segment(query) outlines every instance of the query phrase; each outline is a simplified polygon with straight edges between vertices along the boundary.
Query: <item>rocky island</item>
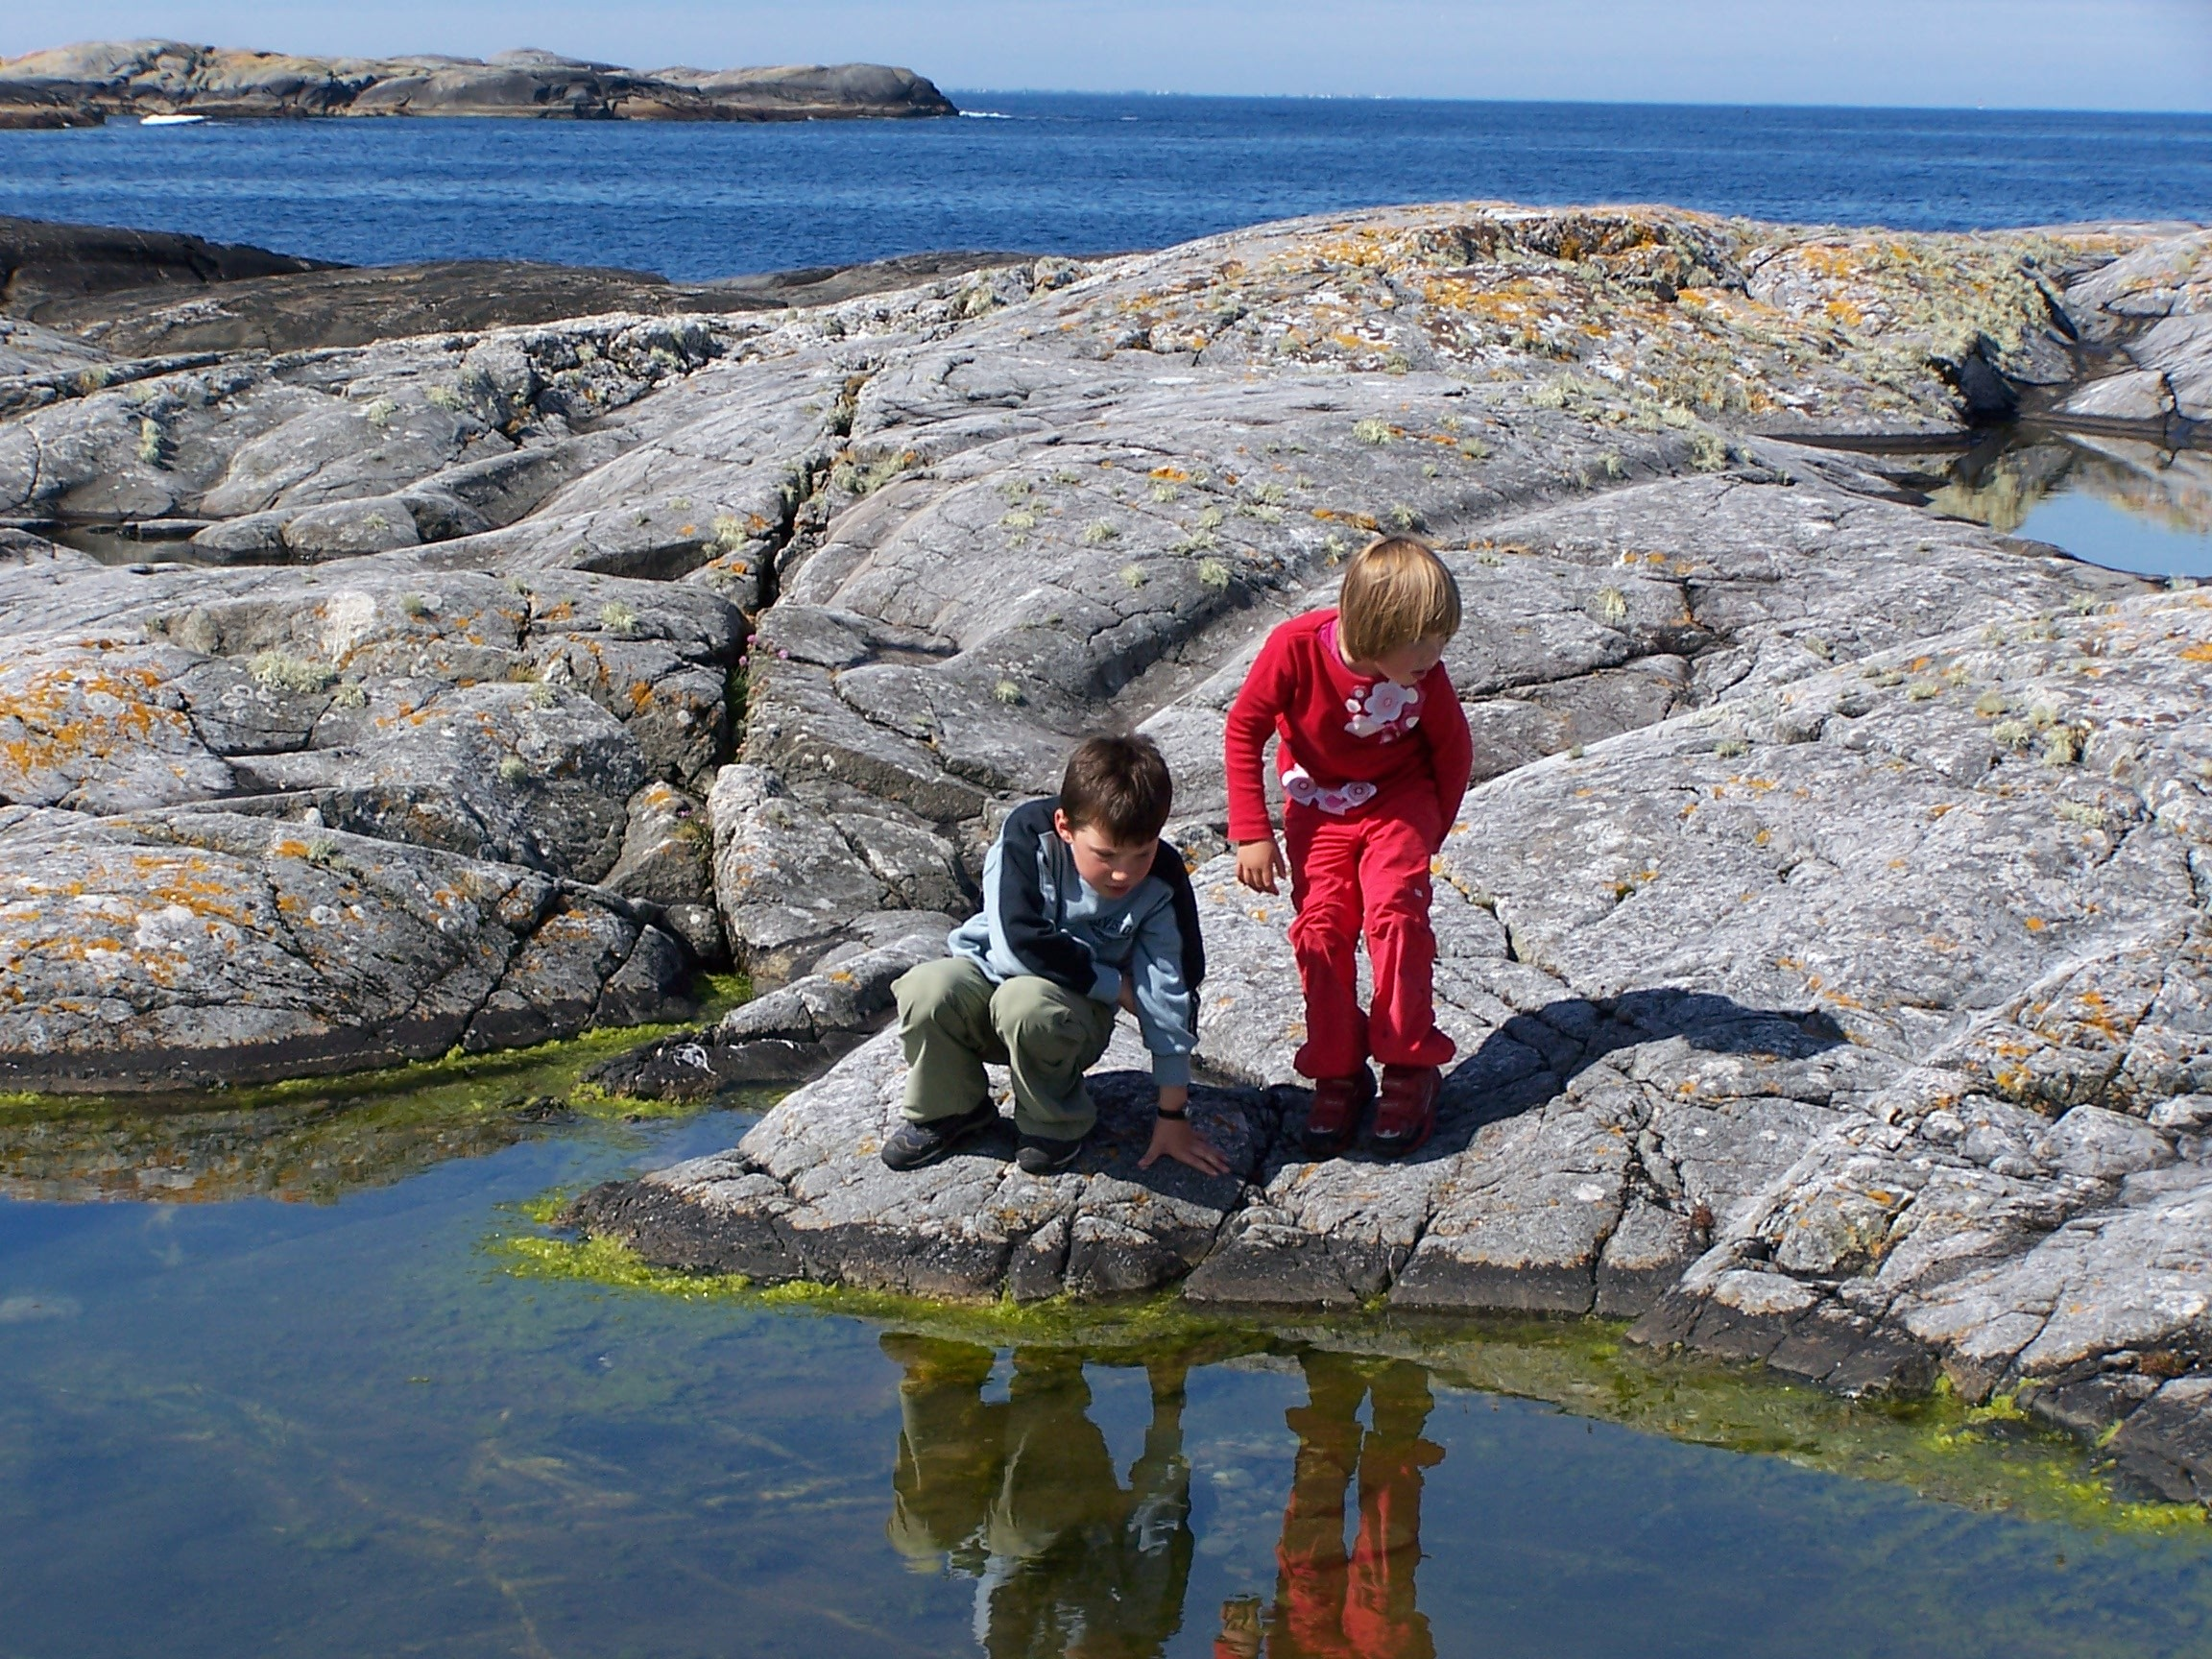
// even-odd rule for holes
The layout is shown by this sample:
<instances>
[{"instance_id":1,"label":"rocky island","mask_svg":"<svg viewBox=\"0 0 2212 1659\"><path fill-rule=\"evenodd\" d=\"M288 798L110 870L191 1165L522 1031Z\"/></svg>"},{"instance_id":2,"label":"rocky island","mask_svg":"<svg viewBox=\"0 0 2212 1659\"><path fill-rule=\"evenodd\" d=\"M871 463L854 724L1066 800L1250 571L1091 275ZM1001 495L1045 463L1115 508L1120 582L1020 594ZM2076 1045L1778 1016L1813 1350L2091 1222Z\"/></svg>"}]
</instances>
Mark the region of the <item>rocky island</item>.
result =
<instances>
[{"instance_id":1,"label":"rocky island","mask_svg":"<svg viewBox=\"0 0 2212 1659\"><path fill-rule=\"evenodd\" d=\"M436 328L333 341L264 296L321 274L282 269L48 298L0 324L0 1070L21 1090L176 1092L679 1017L696 968L734 960L760 995L721 1021L613 1061L609 1087L676 1096L749 1079L807 1079L732 1150L584 1194L570 1219L661 1264L962 1297L1110 1296L1168 1287L1214 1307L1592 1313L1853 1392L1951 1384L2102 1437L2136 1478L2176 1497L2212 1497L2212 593L2118 575L1938 512L1879 454L2021 414L2183 447L2212 412L2212 229L2166 223L1937 236L1758 224L1660 208L1456 204L1297 220L1115 260L1022 259L769 309L642 308ZM1297 997L1281 905L1237 888L1222 845L1222 712L1265 629L1329 597L1341 560L1381 524L1426 532L1458 573L1471 619L1447 659L1476 735L1479 780L1438 860L1439 1012L1461 1047L1437 1138L1406 1165L1298 1155ZM1139 724L1168 751L1209 940L1196 1113L1236 1168L1140 1170L1144 1084L1108 1058L1101 1135L1073 1173L1033 1180L981 1149L900 1177L874 1158L898 1098L887 984L972 906L978 857L1008 805L1049 786L1073 737ZM282 321L247 345L162 335L199 309Z\"/></svg>"},{"instance_id":2,"label":"rocky island","mask_svg":"<svg viewBox=\"0 0 2212 1659\"><path fill-rule=\"evenodd\" d=\"M193 116L220 119L348 116L455 116L668 121L769 121L949 116L959 112L927 80L906 69L874 64L809 65L708 70L681 66L644 72L528 48L504 52L487 60L423 55L383 60L312 57L150 40L83 43L0 60L0 129L94 126L111 117Z\"/></svg>"}]
</instances>

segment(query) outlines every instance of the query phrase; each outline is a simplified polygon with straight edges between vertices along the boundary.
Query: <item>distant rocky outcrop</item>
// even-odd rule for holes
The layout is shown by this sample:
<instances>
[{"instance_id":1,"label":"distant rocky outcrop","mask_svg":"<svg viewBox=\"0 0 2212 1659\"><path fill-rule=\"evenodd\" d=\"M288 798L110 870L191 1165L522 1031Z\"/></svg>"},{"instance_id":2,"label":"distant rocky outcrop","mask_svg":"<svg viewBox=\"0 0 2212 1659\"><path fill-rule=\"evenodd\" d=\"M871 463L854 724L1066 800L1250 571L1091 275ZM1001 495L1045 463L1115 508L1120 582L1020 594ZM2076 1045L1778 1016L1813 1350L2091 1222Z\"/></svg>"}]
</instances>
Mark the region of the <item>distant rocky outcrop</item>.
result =
<instances>
[{"instance_id":1,"label":"distant rocky outcrop","mask_svg":"<svg viewBox=\"0 0 2212 1659\"><path fill-rule=\"evenodd\" d=\"M541 324L610 312L662 316L733 313L827 303L1021 260L1024 255L986 252L927 252L852 265L756 274L697 283L675 283L654 273L506 260L461 260L350 267L176 234L0 217L0 314L36 322L125 358L247 350L280 351L366 345L397 336Z\"/></svg>"},{"instance_id":2,"label":"distant rocky outcrop","mask_svg":"<svg viewBox=\"0 0 2212 1659\"><path fill-rule=\"evenodd\" d=\"M150 40L79 44L0 60L0 127L53 127L92 124L108 117L188 114L216 118L405 115L690 121L775 121L945 116L958 111L927 80L906 69L871 64L640 71L525 48L482 60L423 55L385 60L317 58Z\"/></svg>"},{"instance_id":3,"label":"distant rocky outcrop","mask_svg":"<svg viewBox=\"0 0 2212 1659\"><path fill-rule=\"evenodd\" d=\"M70 299L0 329L0 1075L45 1089L147 1088L345 1066L677 1014L693 965L734 960L765 994L715 1025L652 1044L604 1073L613 1086L676 1095L827 1068L727 1152L586 1194L573 1218L662 1262L963 1295L1099 1295L1171 1286L1213 1305L1594 1311L1853 1391L1952 1381L2102 1434L2162 1490L2210 1494L2212 1019L2206 1016L2212 605L1931 510L1901 469L1805 440L1921 441L2149 373L2172 395L2113 428L2186 446L2212 240L2200 228L2128 226L1940 236L1751 224L1660 208L1536 209L1471 203L1322 216L1108 261L1022 260L807 307L574 317L287 350L187 334L180 308L326 278L294 272L179 295ZM1457 572L1471 618L1447 659L1475 733L1479 783L1438 859L1439 1008L1460 1047L1438 1140L1408 1164L1302 1158L1286 907L1237 889L1222 852L1222 713L1265 629L1330 597L1345 555L1382 524L1424 530ZM1210 944L1196 1115L1233 1154L1230 1176L1134 1167L1145 1099L1124 1046L1098 1086L1107 1131L1071 1173L1033 1182L981 1149L902 1178L873 1157L896 1111L897 1046L880 1033L889 980L965 909L993 827L1091 730L1138 723L1169 752Z\"/></svg>"}]
</instances>

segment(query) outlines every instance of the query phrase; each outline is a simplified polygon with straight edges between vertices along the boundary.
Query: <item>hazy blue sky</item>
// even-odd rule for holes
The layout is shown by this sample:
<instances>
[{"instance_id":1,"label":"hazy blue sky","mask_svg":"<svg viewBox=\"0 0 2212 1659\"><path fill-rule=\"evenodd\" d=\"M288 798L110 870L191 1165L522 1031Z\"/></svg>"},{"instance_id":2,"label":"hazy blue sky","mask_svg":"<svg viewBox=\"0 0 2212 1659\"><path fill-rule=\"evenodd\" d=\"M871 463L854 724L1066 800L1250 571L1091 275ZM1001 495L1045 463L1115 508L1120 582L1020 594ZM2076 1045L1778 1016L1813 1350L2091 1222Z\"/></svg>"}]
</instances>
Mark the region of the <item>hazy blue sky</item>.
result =
<instances>
[{"instance_id":1,"label":"hazy blue sky","mask_svg":"<svg viewBox=\"0 0 2212 1659\"><path fill-rule=\"evenodd\" d=\"M14 3L0 9L0 53L15 54L71 39L161 36L304 52L485 54L520 43L638 66L865 60L904 63L953 88L1030 88L1707 102L1883 104L2212 110L2212 0L1384 0L1374 5L1238 4L1228 0L832 0L774 4L666 0L399 0L396 3L74 0L66 8Z\"/></svg>"}]
</instances>

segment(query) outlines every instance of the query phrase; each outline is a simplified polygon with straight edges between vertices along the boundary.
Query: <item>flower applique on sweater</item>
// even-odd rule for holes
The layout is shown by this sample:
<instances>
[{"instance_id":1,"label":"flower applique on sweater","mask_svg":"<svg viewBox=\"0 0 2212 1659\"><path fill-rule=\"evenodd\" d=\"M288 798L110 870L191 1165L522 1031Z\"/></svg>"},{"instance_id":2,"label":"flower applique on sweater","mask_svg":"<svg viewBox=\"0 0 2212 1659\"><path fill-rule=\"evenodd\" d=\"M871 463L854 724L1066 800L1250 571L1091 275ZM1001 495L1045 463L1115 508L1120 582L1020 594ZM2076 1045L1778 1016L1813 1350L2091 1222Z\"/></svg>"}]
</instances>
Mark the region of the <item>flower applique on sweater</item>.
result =
<instances>
[{"instance_id":1,"label":"flower applique on sweater","mask_svg":"<svg viewBox=\"0 0 2212 1659\"><path fill-rule=\"evenodd\" d=\"M1376 681L1363 692L1345 699L1345 709L1351 716L1343 729L1358 738L1377 737L1383 742L1392 742L1418 726L1419 688L1403 686L1388 679Z\"/></svg>"}]
</instances>

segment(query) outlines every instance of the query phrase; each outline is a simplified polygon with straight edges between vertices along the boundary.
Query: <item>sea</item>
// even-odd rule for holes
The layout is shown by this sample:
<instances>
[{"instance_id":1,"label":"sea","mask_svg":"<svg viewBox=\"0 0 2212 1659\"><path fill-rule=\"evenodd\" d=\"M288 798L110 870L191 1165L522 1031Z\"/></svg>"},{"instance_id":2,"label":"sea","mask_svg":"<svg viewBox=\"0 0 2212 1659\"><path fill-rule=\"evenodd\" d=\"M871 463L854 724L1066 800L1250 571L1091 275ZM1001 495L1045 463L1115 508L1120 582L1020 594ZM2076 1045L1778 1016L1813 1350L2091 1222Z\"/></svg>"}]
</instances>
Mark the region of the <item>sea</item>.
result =
<instances>
[{"instance_id":1,"label":"sea","mask_svg":"<svg viewBox=\"0 0 2212 1659\"><path fill-rule=\"evenodd\" d=\"M0 1098L0 1657L268 1655L890 1655L1671 1659L2104 1659L2212 1654L2212 1526L2110 1479L2094 1455L2007 1411L1948 1401L1856 1405L1721 1365L1654 1359L1601 1324L1523 1322L1411 1330L1376 1316L1273 1329L1225 1320L950 1311L661 1280L570 1244L545 1220L589 1184L731 1144L768 1103L750 1095L654 1117L575 1087L621 1038L161 1104ZM1443 198L1665 202L1762 219L1941 229L2099 220L2212 221L2212 116L962 94L956 121L775 127L331 121L0 134L0 213L174 229L352 262L501 256L642 269L688 280L953 248L1087 253L1141 249L1286 215ZM2212 477L2204 449L2051 433L1991 434L1954 459L1913 457L1939 507L2149 574L2212 577Z\"/></svg>"},{"instance_id":2,"label":"sea","mask_svg":"<svg viewBox=\"0 0 2212 1659\"><path fill-rule=\"evenodd\" d=\"M1395 203L1475 198L1532 203L1661 203L1775 221L1958 229L2098 220L2212 220L2212 116L1046 94L963 91L961 119L769 125L328 120L0 133L0 213L173 229L353 263L502 257L642 269L685 281L955 248L1090 254L1152 248L1266 220Z\"/></svg>"}]
</instances>

